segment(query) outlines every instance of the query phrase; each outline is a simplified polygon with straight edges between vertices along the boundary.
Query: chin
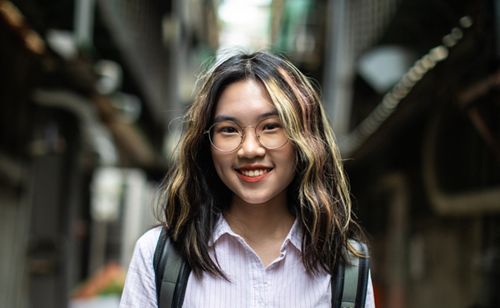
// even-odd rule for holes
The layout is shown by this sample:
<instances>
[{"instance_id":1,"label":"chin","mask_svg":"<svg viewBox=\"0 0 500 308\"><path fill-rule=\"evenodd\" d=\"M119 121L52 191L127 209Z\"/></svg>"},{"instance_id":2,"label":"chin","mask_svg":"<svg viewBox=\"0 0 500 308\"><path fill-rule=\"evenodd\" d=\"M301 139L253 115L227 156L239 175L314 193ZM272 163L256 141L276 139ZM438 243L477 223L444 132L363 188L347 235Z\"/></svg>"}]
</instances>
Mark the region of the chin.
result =
<instances>
[{"instance_id":1,"label":"chin","mask_svg":"<svg viewBox=\"0 0 500 308\"><path fill-rule=\"evenodd\" d=\"M237 195L237 198L250 205L265 205L272 201L276 196L271 195L261 195L261 196L253 194L246 194L244 195Z\"/></svg>"},{"instance_id":2,"label":"chin","mask_svg":"<svg viewBox=\"0 0 500 308\"><path fill-rule=\"evenodd\" d=\"M257 199L243 199L244 202L249 205L254 206L263 206L267 204L269 200L270 199L261 199L263 200Z\"/></svg>"}]
</instances>

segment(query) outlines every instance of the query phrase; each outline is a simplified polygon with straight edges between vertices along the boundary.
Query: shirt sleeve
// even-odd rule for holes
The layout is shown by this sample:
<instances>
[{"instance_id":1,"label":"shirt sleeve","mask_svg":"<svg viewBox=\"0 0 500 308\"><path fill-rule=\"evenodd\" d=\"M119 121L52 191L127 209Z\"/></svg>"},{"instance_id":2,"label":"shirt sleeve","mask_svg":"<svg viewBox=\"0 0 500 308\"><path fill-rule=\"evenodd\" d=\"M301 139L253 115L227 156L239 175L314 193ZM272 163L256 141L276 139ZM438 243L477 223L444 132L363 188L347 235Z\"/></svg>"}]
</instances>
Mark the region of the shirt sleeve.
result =
<instances>
[{"instance_id":1,"label":"shirt sleeve","mask_svg":"<svg viewBox=\"0 0 500 308\"><path fill-rule=\"evenodd\" d=\"M375 304L373 287L371 277L371 272L369 272L367 290L365 304L365 308L375 308Z\"/></svg>"},{"instance_id":2,"label":"shirt sleeve","mask_svg":"<svg viewBox=\"0 0 500 308\"><path fill-rule=\"evenodd\" d=\"M136 307L151 308L157 308L155 277L153 263L153 257L161 228L156 228L146 232L146 233L137 240L128 270L122 295L119 307L122 308Z\"/></svg>"}]
</instances>

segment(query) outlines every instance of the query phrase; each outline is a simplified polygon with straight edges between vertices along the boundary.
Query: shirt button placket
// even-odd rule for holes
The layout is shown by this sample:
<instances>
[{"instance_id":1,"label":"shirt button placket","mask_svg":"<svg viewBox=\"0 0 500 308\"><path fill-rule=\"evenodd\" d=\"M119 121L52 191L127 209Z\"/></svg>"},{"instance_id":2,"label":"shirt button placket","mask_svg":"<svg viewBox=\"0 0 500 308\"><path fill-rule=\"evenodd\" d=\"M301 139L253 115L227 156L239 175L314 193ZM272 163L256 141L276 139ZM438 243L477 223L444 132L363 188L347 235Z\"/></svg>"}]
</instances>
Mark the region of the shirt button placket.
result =
<instances>
[{"instance_id":1,"label":"shirt button placket","mask_svg":"<svg viewBox=\"0 0 500 308\"><path fill-rule=\"evenodd\" d=\"M262 295L264 300L263 303L264 306L262 307L270 307L269 304L270 301L269 298L270 293L268 288L267 275L263 277L265 278L264 279L262 285Z\"/></svg>"},{"instance_id":2,"label":"shirt button placket","mask_svg":"<svg viewBox=\"0 0 500 308\"><path fill-rule=\"evenodd\" d=\"M258 306L263 308L267 307L266 302L266 298L265 277L265 269L261 263L259 262L256 273L257 273L257 279L256 283L257 297Z\"/></svg>"}]
</instances>

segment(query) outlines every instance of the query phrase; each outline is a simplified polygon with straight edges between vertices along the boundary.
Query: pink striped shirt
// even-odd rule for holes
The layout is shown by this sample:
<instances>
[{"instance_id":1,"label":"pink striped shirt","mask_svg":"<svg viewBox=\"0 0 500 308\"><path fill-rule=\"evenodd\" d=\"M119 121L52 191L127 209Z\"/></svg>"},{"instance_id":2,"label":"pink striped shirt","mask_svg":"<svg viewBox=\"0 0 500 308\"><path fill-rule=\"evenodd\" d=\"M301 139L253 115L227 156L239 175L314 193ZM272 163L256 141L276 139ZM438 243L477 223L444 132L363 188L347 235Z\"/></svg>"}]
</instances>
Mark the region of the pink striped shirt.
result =
<instances>
[{"instance_id":1,"label":"pink striped shirt","mask_svg":"<svg viewBox=\"0 0 500 308\"><path fill-rule=\"evenodd\" d=\"M301 260L301 229L296 221L282 244L280 256L265 267L258 256L242 237L232 231L225 219L221 217L214 231L213 240L210 244L212 257L216 257L221 268L226 274L230 281L204 274L199 278L191 274L188 281L183 307L211 307L216 308L231 307L284 307L288 308L301 307L330 307L331 297L330 274L322 273L312 276L307 273ZM125 287L122 296L120 307L157 307L154 274L152 261L160 230L156 228L145 233L137 242L127 275ZM370 279L365 307L374 308L373 291Z\"/></svg>"}]
</instances>

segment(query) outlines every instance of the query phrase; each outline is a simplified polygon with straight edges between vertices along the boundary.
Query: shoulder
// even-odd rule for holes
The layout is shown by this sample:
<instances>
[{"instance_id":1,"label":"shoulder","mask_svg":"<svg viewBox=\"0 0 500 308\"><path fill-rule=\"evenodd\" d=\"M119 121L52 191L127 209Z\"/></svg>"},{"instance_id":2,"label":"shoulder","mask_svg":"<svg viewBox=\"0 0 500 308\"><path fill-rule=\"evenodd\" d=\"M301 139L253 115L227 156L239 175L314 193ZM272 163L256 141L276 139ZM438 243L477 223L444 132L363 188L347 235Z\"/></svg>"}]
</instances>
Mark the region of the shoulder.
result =
<instances>
[{"instance_id":1,"label":"shoulder","mask_svg":"<svg viewBox=\"0 0 500 308\"><path fill-rule=\"evenodd\" d=\"M152 243L156 243L157 242L162 229L162 226L157 226L147 231L137 240L137 244L140 245L147 245L147 246Z\"/></svg>"},{"instance_id":2,"label":"shoulder","mask_svg":"<svg viewBox=\"0 0 500 308\"><path fill-rule=\"evenodd\" d=\"M155 227L145 232L136 242L132 258L128 268L127 275L121 299L120 307L147 307L152 308L157 307L156 298L156 294L155 277L153 265L153 257L157 242L161 231L161 227Z\"/></svg>"},{"instance_id":3,"label":"shoulder","mask_svg":"<svg viewBox=\"0 0 500 308\"><path fill-rule=\"evenodd\" d=\"M134 257L144 261L152 264L152 257L156 248L157 243L161 232L162 227L158 226L151 229L147 231L140 237L138 239L135 246L134 253Z\"/></svg>"},{"instance_id":4,"label":"shoulder","mask_svg":"<svg viewBox=\"0 0 500 308\"><path fill-rule=\"evenodd\" d=\"M369 251L367 243L365 243L361 241L353 239L349 239L347 242L347 247L345 247L347 251L350 255L354 255L360 257L369 258Z\"/></svg>"},{"instance_id":5,"label":"shoulder","mask_svg":"<svg viewBox=\"0 0 500 308\"><path fill-rule=\"evenodd\" d=\"M157 226L147 231L140 237L139 238L136 243L136 250L140 250L144 252L149 251L154 251L160 235L162 228L161 226Z\"/></svg>"}]
</instances>

